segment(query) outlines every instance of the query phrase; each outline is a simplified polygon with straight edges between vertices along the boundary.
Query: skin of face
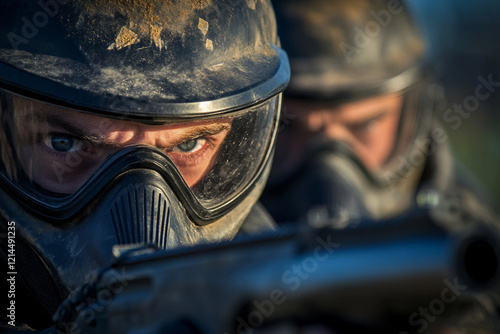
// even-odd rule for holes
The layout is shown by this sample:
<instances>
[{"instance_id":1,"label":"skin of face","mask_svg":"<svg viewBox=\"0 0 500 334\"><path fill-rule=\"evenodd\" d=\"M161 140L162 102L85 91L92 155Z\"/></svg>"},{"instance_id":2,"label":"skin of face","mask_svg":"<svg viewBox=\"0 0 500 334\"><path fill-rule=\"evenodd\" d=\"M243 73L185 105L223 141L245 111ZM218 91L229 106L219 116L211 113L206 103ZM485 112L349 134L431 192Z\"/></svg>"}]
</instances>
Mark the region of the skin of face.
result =
<instances>
[{"instance_id":1,"label":"skin of face","mask_svg":"<svg viewBox=\"0 0 500 334\"><path fill-rule=\"evenodd\" d=\"M317 137L327 138L346 142L369 170L376 171L381 167L389 156L394 145L403 101L403 96L396 94L389 94L357 101L334 105L323 103L312 103L305 101L290 99L284 99L284 114L289 120L288 125L278 136L275 162L274 167L284 173L298 165L305 155L308 149L308 145Z\"/></svg>"},{"instance_id":2,"label":"skin of face","mask_svg":"<svg viewBox=\"0 0 500 334\"><path fill-rule=\"evenodd\" d=\"M217 156L217 152L231 127L231 119L224 118L159 125L149 125L141 123L107 118L56 107L33 101L19 101L14 105L22 110L15 119L15 125L17 136L16 144L20 162L24 171L33 182L50 191L69 195L79 189L102 164L108 156L125 147L137 145L148 145L165 152L178 169L189 187L194 186L211 169Z\"/></svg>"}]
</instances>

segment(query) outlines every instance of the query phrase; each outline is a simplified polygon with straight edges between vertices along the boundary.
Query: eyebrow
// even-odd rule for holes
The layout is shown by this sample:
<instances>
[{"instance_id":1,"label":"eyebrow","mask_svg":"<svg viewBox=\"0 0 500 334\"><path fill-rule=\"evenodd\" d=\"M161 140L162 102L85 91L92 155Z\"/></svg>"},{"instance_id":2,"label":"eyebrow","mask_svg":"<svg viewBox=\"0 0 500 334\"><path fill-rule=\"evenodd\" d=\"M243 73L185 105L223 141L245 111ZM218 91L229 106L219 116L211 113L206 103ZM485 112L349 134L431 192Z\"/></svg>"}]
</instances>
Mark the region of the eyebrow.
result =
<instances>
[{"instance_id":1,"label":"eyebrow","mask_svg":"<svg viewBox=\"0 0 500 334\"><path fill-rule=\"evenodd\" d=\"M205 136L216 135L224 131L228 131L232 126L228 123L217 123L215 124L201 125L188 130L188 131L175 140L171 146L174 147L186 142Z\"/></svg>"},{"instance_id":2,"label":"eyebrow","mask_svg":"<svg viewBox=\"0 0 500 334\"><path fill-rule=\"evenodd\" d=\"M36 117L39 122L45 121L51 126L63 129L75 137L79 139L85 140L96 146L100 146L104 148L115 149L121 148L128 145L115 143L102 136L93 135L69 121L66 120L57 115L42 116L38 115ZM231 128L230 122L226 123L217 123L195 126L179 136L169 147L174 147L185 142L196 139L203 136L210 135L215 135Z\"/></svg>"}]
</instances>

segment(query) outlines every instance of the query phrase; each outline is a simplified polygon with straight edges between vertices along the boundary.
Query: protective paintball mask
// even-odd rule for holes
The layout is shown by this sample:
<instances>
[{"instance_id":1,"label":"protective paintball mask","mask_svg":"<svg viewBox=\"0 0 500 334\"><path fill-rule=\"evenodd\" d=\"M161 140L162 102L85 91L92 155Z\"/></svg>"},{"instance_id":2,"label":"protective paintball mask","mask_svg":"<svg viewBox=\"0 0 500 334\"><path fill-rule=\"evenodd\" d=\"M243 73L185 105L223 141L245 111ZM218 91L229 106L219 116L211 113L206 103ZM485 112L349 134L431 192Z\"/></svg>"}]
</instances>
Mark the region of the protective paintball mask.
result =
<instances>
[{"instance_id":1,"label":"protective paintball mask","mask_svg":"<svg viewBox=\"0 0 500 334\"><path fill-rule=\"evenodd\" d=\"M305 138L300 135L300 122L284 110L288 121L278 136L278 145L271 176L261 200L266 207L278 222L308 221L334 225L342 228L362 217L377 219L387 218L402 212L413 204L415 194L433 144L429 134L433 101L416 86L401 95L402 99L398 122L388 155L378 168L370 168L354 148L349 141L330 137L321 132L304 140L295 138ZM378 124L371 125L370 131L378 131ZM380 141L380 136L374 135L372 140Z\"/></svg>"},{"instance_id":2,"label":"protective paintball mask","mask_svg":"<svg viewBox=\"0 0 500 334\"><path fill-rule=\"evenodd\" d=\"M17 221L20 234L32 240L55 266L72 289L91 269L108 263L113 245L149 245L164 248L230 239L236 234L262 189L275 132L280 101L278 96L255 106L223 115L160 125L149 125L83 114L4 93L4 129L10 129L3 133L2 151L12 155L4 163L0 173L7 221Z\"/></svg>"}]
</instances>

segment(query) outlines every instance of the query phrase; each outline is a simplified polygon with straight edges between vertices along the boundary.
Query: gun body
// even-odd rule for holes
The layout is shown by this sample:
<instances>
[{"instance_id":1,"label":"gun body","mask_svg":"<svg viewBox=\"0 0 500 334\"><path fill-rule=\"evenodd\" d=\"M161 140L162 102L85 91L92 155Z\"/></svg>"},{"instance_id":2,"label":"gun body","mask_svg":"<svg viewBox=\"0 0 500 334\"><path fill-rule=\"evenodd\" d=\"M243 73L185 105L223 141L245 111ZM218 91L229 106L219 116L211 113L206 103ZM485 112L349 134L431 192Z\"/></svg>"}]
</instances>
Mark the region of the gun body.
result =
<instances>
[{"instance_id":1,"label":"gun body","mask_svg":"<svg viewBox=\"0 0 500 334\"><path fill-rule=\"evenodd\" d=\"M168 332L199 333L256 333L266 325L289 320L304 322L322 321L342 327L363 328L365 333L404 333L408 330L428 329L439 322L426 320L421 308L443 306L448 310L466 309L478 295L496 289L498 279L499 239L494 231L484 227L468 226L451 230L439 225L428 215L414 217L403 222L364 222L351 229L341 230L305 227L291 230L280 230L273 234L237 240L230 243L170 251L135 250L121 256L111 267L104 271L76 297L66 303L66 320L60 328L70 331L88 333L159 333ZM68 310L72 310L73 317L68 322Z\"/></svg>"}]
</instances>

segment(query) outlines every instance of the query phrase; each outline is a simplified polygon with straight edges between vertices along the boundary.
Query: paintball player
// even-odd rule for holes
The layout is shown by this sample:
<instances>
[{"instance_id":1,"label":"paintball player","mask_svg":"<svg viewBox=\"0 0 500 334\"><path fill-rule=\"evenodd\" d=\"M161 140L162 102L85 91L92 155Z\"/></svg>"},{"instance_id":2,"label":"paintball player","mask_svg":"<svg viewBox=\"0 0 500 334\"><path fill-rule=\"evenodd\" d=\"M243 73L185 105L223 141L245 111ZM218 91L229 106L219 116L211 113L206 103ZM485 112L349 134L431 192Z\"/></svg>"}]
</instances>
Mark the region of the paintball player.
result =
<instances>
[{"instance_id":1,"label":"paintball player","mask_svg":"<svg viewBox=\"0 0 500 334\"><path fill-rule=\"evenodd\" d=\"M261 201L279 224L308 221L312 224L329 222L333 228L344 229L356 226L359 218L382 219L399 216L421 207L428 208L437 214L444 211L455 212L454 217L477 217L498 226L499 220L488 203L489 199L457 164L452 157L445 132L436 119L436 110L442 110L444 101L442 90L433 80L427 46L409 9L403 1L383 0L274 0L280 43L289 56L291 71L291 81L284 94L281 122L271 174ZM439 333L497 333L482 320L498 322L498 314L494 310L491 316L485 316L482 310L496 308L488 306L472 307L469 316L450 321L450 327L445 326ZM459 219L449 219L450 225L458 223Z\"/></svg>"},{"instance_id":2,"label":"paintball player","mask_svg":"<svg viewBox=\"0 0 500 334\"><path fill-rule=\"evenodd\" d=\"M290 79L287 55L278 45L275 17L270 1L241 1L230 4L222 1L104 1L103 0L2 1L0 8L0 117L0 211L2 270L9 280L2 279L2 294L9 317L1 317L6 329L41 329L50 326L53 313L70 292L82 285L93 271L110 263L114 246L150 245L164 249L207 242L230 240L239 233L251 233L275 228L274 222L257 203L268 176L281 103L281 94Z\"/></svg>"},{"instance_id":3,"label":"paintball player","mask_svg":"<svg viewBox=\"0 0 500 334\"><path fill-rule=\"evenodd\" d=\"M276 0L274 4L282 46L289 55L292 77L285 94L282 120L271 175L261 200L278 223L326 218L340 228L360 217L379 219L395 216L415 206L454 205L461 209L468 209L491 218L490 211L482 206L484 194L473 187L453 160L447 142L447 136L436 120L435 112L444 102L442 89L433 81L427 47L409 10L402 1L384 0L369 1L365 0L345 1L338 0L286 1Z\"/></svg>"}]
</instances>

